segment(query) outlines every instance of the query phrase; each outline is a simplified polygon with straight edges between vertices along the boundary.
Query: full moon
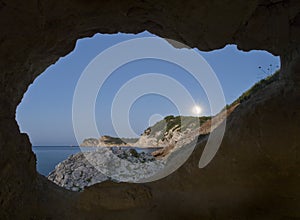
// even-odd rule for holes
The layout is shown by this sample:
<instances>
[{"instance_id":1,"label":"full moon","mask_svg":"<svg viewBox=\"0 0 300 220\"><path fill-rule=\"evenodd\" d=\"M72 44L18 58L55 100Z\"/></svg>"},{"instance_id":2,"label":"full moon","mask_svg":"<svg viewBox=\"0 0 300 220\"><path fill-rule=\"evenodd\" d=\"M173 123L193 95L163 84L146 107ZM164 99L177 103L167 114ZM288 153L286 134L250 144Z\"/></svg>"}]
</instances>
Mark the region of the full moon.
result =
<instances>
[{"instance_id":1,"label":"full moon","mask_svg":"<svg viewBox=\"0 0 300 220\"><path fill-rule=\"evenodd\" d=\"M199 115L202 111L201 107L199 105L195 105L192 109L192 112L197 115Z\"/></svg>"}]
</instances>

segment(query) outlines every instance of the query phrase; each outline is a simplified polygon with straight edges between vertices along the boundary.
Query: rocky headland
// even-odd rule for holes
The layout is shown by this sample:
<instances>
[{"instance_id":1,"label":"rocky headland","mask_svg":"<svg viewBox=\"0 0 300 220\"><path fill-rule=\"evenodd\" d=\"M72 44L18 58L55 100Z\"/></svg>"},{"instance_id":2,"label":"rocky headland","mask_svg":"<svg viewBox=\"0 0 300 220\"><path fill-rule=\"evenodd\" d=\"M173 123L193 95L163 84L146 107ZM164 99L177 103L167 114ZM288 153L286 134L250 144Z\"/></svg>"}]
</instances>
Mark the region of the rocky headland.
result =
<instances>
[{"instance_id":1,"label":"rocky headland","mask_svg":"<svg viewBox=\"0 0 300 220\"><path fill-rule=\"evenodd\" d=\"M123 138L113 137L106 135L102 136L99 139L95 138L90 138L84 139L82 143L79 145L82 147L117 147L115 146L124 147L131 146L136 142L139 140L136 138Z\"/></svg>"},{"instance_id":2,"label":"rocky headland","mask_svg":"<svg viewBox=\"0 0 300 220\"><path fill-rule=\"evenodd\" d=\"M278 72L272 76L259 82L243 94L235 101L230 105L226 106L221 112L213 117L209 117L205 116L201 117L183 116L168 116L145 130L139 139L127 138L119 138L107 136L103 136L98 139L94 138L89 138L84 140L81 146L96 147L93 151L81 152L71 156L57 165L54 171L49 174L48 179L60 186L73 191L80 191L86 187L108 180L119 182L138 182L154 176L164 169L168 170L173 170L180 166L177 162L180 158L184 160L189 156L199 138L204 137L218 127L234 110L239 104L249 99L253 93L278 79ZM146 148L161 148L148 153L143 152L139 153L133 147Z\"/></svg>"},{"instance_id":3,"label":"rocky headland","mask_svg":"<svg viewBox=\"0 0 300 220\"><path fill-rule=\"evenodd\" d=\"M108 180L116 182L138 182L152 177L164 169L174 170L179 164L176 162L182 158L186 159L193 148L183 149L189 144L193 142L195 144L199 135L204 135L210 132L211 124L210 125L211 117L168 116L150 127L146 129L138 140L128 139L131 143L126 143L123 139L107 136L103 136L98 139L94 138L85 139L81 145L85 147L96 147L92 150L87 152L81 152L71 156L57 165L54 170L49 174L48 179L60 186L73 191L80 191L89 186ZM137 152L134 147L153 149L151 153ZM215 117L219 117L219 123L226 118L224 111Z\"/></svg>"}]
</instances>

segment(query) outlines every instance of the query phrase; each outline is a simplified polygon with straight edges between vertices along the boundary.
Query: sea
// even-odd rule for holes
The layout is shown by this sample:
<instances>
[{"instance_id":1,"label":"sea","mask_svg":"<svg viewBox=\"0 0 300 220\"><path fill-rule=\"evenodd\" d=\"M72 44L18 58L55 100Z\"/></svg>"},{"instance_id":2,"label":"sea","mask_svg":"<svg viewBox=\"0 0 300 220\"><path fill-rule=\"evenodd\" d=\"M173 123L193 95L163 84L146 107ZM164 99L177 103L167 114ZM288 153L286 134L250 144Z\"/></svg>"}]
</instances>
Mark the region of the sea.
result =
<instances>
[{"instance_id":1,"label":"sea","mask_svg":"<svg viewBox=\"0 0 300 220\"><path fill-rule=\"evenodd\" d=\"M96 149L96 147L89 147L69 146L33 146L32 148L34 153L36 154L37 162L37 171L41 174L47 177L49 173L54 170L56 165L66 159L70 156L77 153L84 151L92 151ZM135 149L138 153L143 152L147 153L148 152L152 152L160 148L146 148L130 147L126 147L126 149L131 148Z\"/></svg>"}]
</instances>

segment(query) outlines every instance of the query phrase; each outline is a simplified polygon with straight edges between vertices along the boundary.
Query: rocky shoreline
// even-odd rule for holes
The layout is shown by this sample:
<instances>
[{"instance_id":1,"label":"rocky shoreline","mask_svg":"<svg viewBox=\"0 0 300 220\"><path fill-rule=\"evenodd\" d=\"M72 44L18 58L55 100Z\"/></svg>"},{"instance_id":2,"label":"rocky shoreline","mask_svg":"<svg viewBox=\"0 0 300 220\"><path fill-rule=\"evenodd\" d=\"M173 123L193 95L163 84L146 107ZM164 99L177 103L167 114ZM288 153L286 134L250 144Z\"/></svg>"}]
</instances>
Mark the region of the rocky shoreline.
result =
<instances>
[{"instance_id":1,"label":"rocky shoreline","mask_svg":"<svg viewBox=\"0 0 300 220\"><path fill-rule=\"evenodd\" d=\"M93 151L89 152L81 152L71 156L57 165L54 170L49 174L48 179L60 186L73 191L80 191L87 187L103 181L110 180L117 182L138 182L139 180L148 178L155 174L160 170L164 168L165 162L166 161L157 159L149 153L142 152L140 153L133 149L110 148L100 147L102 148L97 148Z\"/></svg>"},{"instance_id":2,"label":"rocky shoreline","mask_svg":"<svg viewBox=\"0 0 300 220\"><path fill-rule=\"evenodd\" d=\"M71 156L57 165L54 170L49 174L48 179L60 186L73 191L80 191L89 186L108 180L119 182L141 182L152 179L151 181L164 177L166 173L175 171L189 156L193 150L200 134L205 136L220 124L234 109L238 105L234 105L215 116L217 120L212 124L210 117L202 117L198 118L192 117L168 116L163 120L151 127L146 129L139 139L125 138L119 138L107 136L103 136L99 138L89 138L84 140L80 147L94 147L93 151L81 152ZM151 153L139 153L132 147L145 148L149 149L154 148L157 149Z\"/></svg>"}]
</instances>

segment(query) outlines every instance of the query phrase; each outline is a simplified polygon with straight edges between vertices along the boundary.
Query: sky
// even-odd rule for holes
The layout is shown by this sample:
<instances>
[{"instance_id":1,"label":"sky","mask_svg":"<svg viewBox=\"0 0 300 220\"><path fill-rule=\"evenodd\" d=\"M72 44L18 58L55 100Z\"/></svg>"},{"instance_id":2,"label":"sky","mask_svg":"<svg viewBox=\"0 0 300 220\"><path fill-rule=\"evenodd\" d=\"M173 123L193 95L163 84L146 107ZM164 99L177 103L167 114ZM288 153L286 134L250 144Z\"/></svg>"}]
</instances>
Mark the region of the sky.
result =
<instances>
[{"instance_id":1,"label":"sky","mask_svg":"<svg viewBox=\"0 0 300 220\"><path fill-rule=\"evenodd\" d=\"M208 115L217 113L211 109L207 91L191 73L179 65L157 59L137 59L120 66L110 73L95 95L95 104L93 108L96 126L98 133L93 132L92 127L89 123L87 100L93 90L92 85L97 85L97 80L89 79L89 86L85 87L85 92L77 103L82 109L77 124L80 128L82 133L79 138L74 129L74 114L72 118L74 99L78 85L89 63L98 55L119 43L129 40L154 36L147 32L136 34L98 34L92 37L78 40L75 49L68 55L59 59L56 63L52 65L33 82L29 87L17 109L16 116L21 132L27 133L33 146L63 146L76 145L85 137L95 137L99 135L120 135L119 127L123 128L120 136L137 137L149 126L168 115L199 115L192 110L195 105L201 107L201 115ZM157 42L161 55L165 49L179 56L188 57L192 52L202 56L217 77L224 95L225 103L230 104L256 82L270 74L280 65L279 57L276 57L265 51L255 51L245 52L239 51L235 45L228 45L222 49L209 52L202 52L196 49L175 49L166 41L157 37ZM96 67L92 71L95 76L103 76L105 68L110 66L119 57L130 57L137 50L147 51L156 47L146 44L144 48L136 48L132 46L129 51L115 53L114 56L103 61ZM201 76L205 77L209 73L203 70L207 67L203 65ZM121 126L125 122L129 123L130 129ZM262 70L257 67L261 66Z\"/></svg>"}]
</instances>

